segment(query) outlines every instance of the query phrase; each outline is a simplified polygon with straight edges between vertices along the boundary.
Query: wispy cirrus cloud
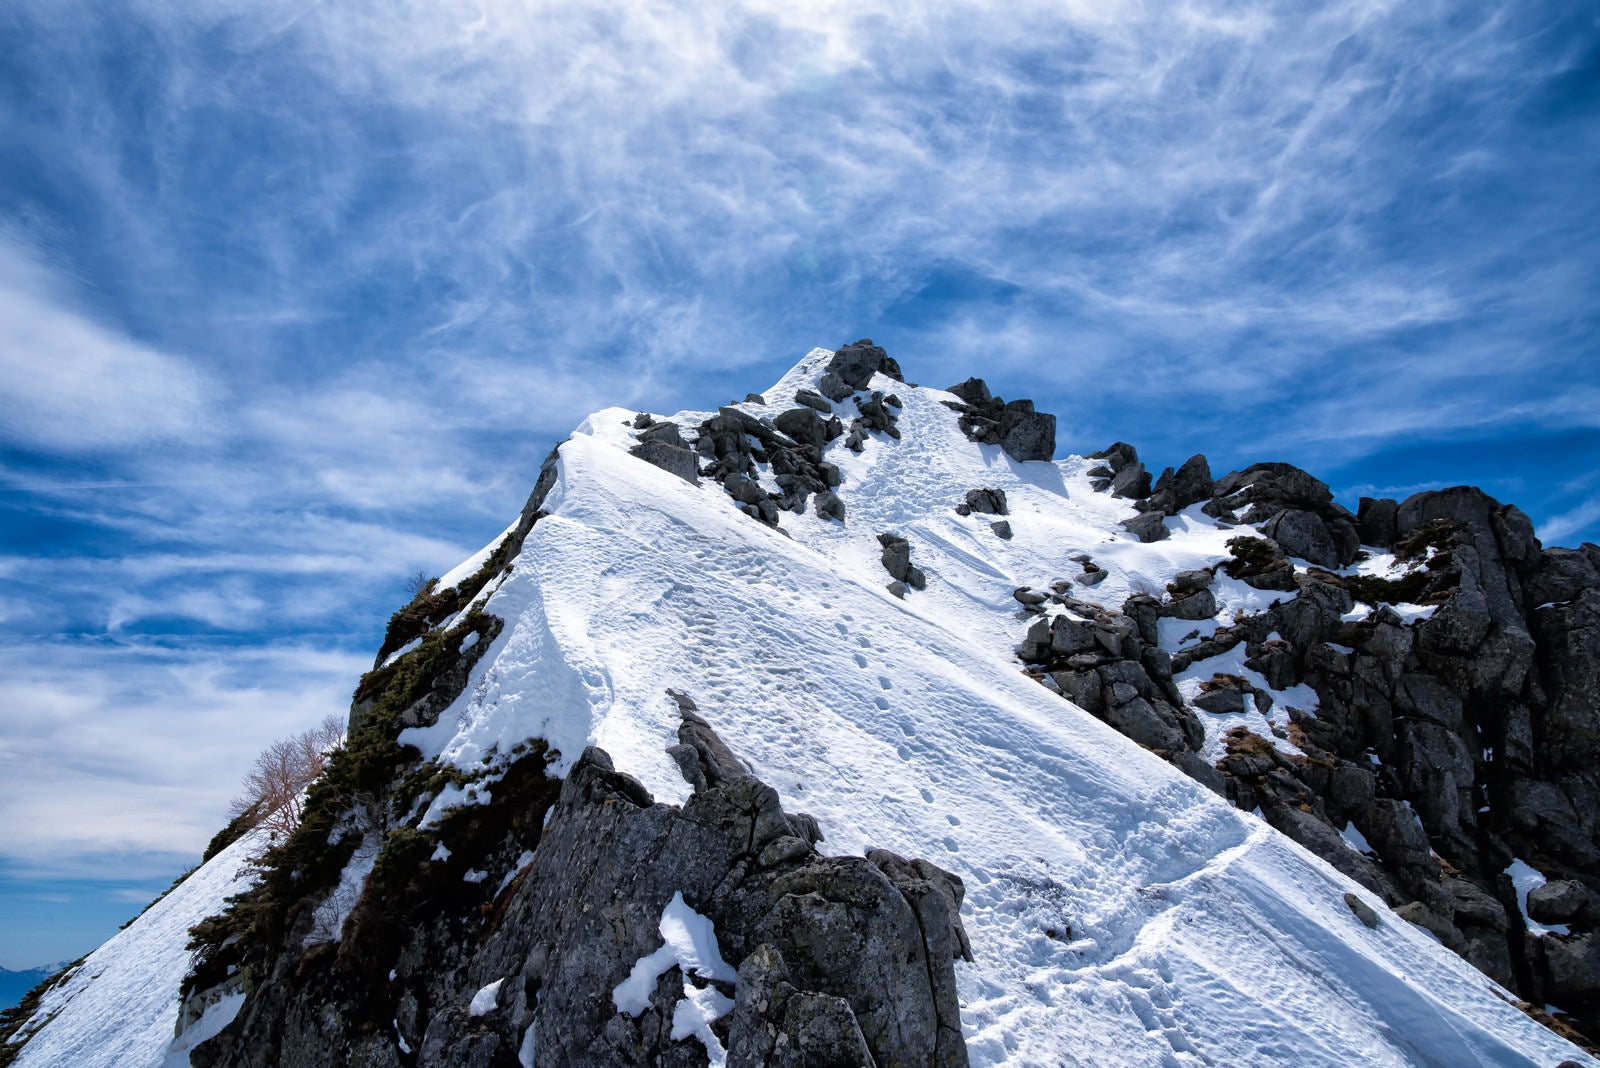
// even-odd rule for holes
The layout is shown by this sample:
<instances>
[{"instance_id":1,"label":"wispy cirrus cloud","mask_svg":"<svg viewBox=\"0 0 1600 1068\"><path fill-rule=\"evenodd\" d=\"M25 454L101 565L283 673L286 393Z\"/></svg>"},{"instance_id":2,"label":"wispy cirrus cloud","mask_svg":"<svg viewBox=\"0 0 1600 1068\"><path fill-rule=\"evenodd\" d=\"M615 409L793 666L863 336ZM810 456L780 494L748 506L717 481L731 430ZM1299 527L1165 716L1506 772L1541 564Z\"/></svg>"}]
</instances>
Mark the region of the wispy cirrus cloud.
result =
<instances>
[{"instance_id":1,"label":"wispy cirrus cloud","mask_svg":"<svg viewBox=\"0 0 1600 1068\"><path fill-rule=\"evenodd\" d=\"M888 345L915 379L943 386L975 372L1060 414L1063 449L1134 441L1156 466L1205 450L1217 468L1287 458L1343 487L1408 487L1476 481L1523 503L1548 539L1592 536L1600 524L1577 480L1596 452L1600 149L1594 61L1600 29L1573 5L1350 1L1297 10L1249 2L1113 3L747 2L672 8L624 2L226 0L206 5L20 0L0 16L0 83L26 105L0 110L0 326L0 521L7 530L0 636L50 647L29 684L64 701L83 673L94 719L109 713L116 664L218 664L225 644L265 679L301 677L285 647L362 658L412 570L442 571L497 531L522 503L545 451L589 411L612 403L669 412L759 390L808 348L869 335ZM173 712L210 731L206 705L246 683L156 685Z\"/></svg>"},{"instance_id":2,"label":"wispy cirrus cloud","mask_svg":"<svg viewBox=\"0 0 1600 1068\"><path fill-rule=\"evenodd\" d=\"M154 871L161 872L174 856L194 857L221 825L251 758L271 741L311 726L346 705L351 681L363 667L363 658L288 644L245 651L176 652L155 647L88 647L52 643L0 646L0 667L7 680L7 729L0 737L0 770L10 785L0 801L0 823L8 829L0 846L0 860L42 876L99 875L104 856L155 858ZM149 870L128 870L123 878L144 878Z\"/></svg>"},{"instance_id":3,"label":"wispy cirrus cloud","mask_svg":"<svg viewBox=\"0 0 1600 1068\"><path fill-rule=\"evenodd\" d=\"M73 306L71 297L30 249L11 240L0 230L0 433L20 446L71 452L143 446L165 440L189 441L206 434L215 390L206 377L188 361L137 341Z\"/></svg>"}]
</instances>

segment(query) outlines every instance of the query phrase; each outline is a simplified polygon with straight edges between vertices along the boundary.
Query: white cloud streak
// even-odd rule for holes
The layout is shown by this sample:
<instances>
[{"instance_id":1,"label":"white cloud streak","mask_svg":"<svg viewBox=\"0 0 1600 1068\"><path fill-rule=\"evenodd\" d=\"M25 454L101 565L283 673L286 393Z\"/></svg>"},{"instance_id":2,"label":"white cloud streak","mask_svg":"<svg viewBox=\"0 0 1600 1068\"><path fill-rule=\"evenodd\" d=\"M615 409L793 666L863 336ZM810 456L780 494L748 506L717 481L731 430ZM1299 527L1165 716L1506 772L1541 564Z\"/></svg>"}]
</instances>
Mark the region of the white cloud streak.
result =
<instances>
[{"instance_id":1,"label":"white cloud streak","mask_svg":"<svg viewBox=\"0 0 1600 1068\"><path fill-rule=\"evenodd\" d=\"M165 439L189 440L205 434L212 389L205 377L185 360L149 347L99 323L71 305L71 295L62 293L52 272L39 263L30 250L0 235L0 432L17 444L71 452L142 445Z\"/></svg>"},{"instance_id":2,"label":"white cloud streak","mask_svg":"<svg viewBox=\"0 0 1600 1068\"><path fill-rule=\"evenodd\" d=\"M353 680L366 665L360 657L289 646L205 656L128 648L112 650L53 644L28 648L0 647L0 671L7 679L7 729L0 737L0 774L8 784L0 800L0 857L38 876L97 875L95 856L146 853L196 855L226 819L226 810L255 754L270 742L346 709Z\"/></svg>"}]
</instances>

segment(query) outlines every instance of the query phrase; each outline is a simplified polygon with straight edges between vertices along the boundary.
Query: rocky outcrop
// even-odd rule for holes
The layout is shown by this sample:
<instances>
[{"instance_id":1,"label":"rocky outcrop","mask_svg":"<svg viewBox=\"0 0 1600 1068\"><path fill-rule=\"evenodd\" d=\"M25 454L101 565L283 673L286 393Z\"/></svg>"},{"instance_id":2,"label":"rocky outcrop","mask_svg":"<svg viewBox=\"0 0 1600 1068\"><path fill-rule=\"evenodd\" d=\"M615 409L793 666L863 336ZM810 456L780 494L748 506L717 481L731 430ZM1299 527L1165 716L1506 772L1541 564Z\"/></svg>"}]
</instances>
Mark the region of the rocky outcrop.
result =
<instances>
[{"instance_id":1,"label":"rocky outcrop","mask_svg":"<svg viewBox=\"0 0 1600 1068\"><path fill-rule=\"evenodd\" d=\"M539 777L495 787L496 811L464 812L471 825L445 826L436 843L413 831L386 845L339 945L318 951L286 944L267 975L255 977L245 1007L232 1025L193 1053L195 1065L467 1065L706 1065L711 1051L736 1068L783 1064L966 1065L952 964L971 953L959 915L964 890L959 878L929 863L874 849L866 857L824 857L813 848L822 832L808 815L785 813L774 790L750 774L684 695L675 694L683 721L673 754L695 791L683 807L658 803L598 749L587 750L561 783ZM693 948L664 937L669 920L703 932ZM463 883L464 852L486 877Z\"/></svg>"},{"instance_id":2,"label":"rocky outcrop","mask_svg":"<svg viewBox=\"0 0 1600 1068\"><path fill-rule=\"evenodd\" d=\"M701 472L719 482L744 513L774 527L781 511L804 513L811 495L831 494L826 509L819 498L818 516L843 519L843 507L834 507L832 493L842 481L838 467L822 459L823 446L845 433L837 415L825 420L814 407L804 405L786 411L771 420L758 418L735 407L724 407L698 427L695 449L706 463ZM762 487L758 466L767 467L778 489L775 493Z\"/></svg>"},{"instance_id":3,"label":"rocky outcrop","mask_svg":"<svg viewBox=\"0 0 1600 1068\"><path fill-rule=\"evenodd\" d=\"M1114 496L1135 499L1148 498L1152 491L1150 477L1133 446L1118 441L1105 450L1090 454L1088 459L1101 460L1101 464L1088 472L1092 487L1098 492L1109 492Z\"/></svg>"},{"instance_id":4,"label":"rocky outcrop","mask_svg":"<svg viewBox=\"0 0 1600 1068\"><path fill-rule=\"evenodd\" d=\"M1056 420L1054 415L1036 411L1032 400L1021 399L1008 402L992 395L983 379L971 378L947 390L960 400L945 403L960 414L959 426L969 439L984 444L998 445L1009 455L1018 461L1051 460L1055 454Z\"/></svg>"},{"instance_id":5,"label":"rocky outcrop","mask_svg":"<svg viewBox=\"0 0 1600 1068\"><path fill-rule=\"evenodd\" d=\"M1197 454L1184 462L1178 469L1166 468L1156 480L1151 494L1145 499L1137 502L1136 507L1145 512L1158 512L1165 515L1175 515L1190 506L1211 499L1214 493L1214 484L1207 459L1204 455Z\"/></svg>"},{"instance_id":6,"label":"rocky outcrop","mask_svg":"<svg viewBox=\"0 0 1600 1068\"><path fill-rule=\"evenodd\" d=\"M1197 755L1204 743L1205 731L1174 685L1170 658L1159 646L1158 619L1175 609L1144 594L1129 599L1122 612L1079 601L1069 593L1070 583L1056 582L1051 594L1043 595L1024 587L1014 597L1038 615L1016 651L1030 675L1131 738L1161 755L1218 791L1222 790L1223 778ZM1061 605L1066 611L1052 615L1042 614L1049 605Z\"/></svg>"},{"instance_id":7,"label":"rocky outcrop","mask_svg":"<svg viewBox=\"0 0 1600 1068\"><path fill-rule=\"evenodd\" d=\"M633 425L640 431L637 436L638 444L630 450L633 455L680 477L693 484L698 482L698 466L694 452L684 443L679 426L671 421L656 421L646 413L640 413Z\"/></svg>"},{"instance_id":8,"label":"rocky outcrop","mask_svg":"<svg viewBox=\"0 0 1600 1068\"><path fill-rule=\"evenodd\" d=\"M1333 501L1329 487L1300 469L1284 463L1265 463L1228 474L1213 485L1211 501L1204 506L1205 513L1232 523L1262 524L1261 531L1291 555L1323 567L1339 567L1354 562L1361 543L1354 516Z\"/></svg>"},{"instance_id":9,"label":"rocky outcrop","mask_svg":"<svg viewBox=\"0 0 1600 1068\"><path fill-rule=\"evenodd\" d=\"M880 373L898 381L905 381L898 365L881 347L874 345L871 339L863 339L837 349L826 367L819 385L820 392L832 401L843 401L855 392L869 389L873 376Z\"/></svg>"},{"instance_id":10,"label":"rocky outcrop","mask_svg":"<svg viewBox=\"0 0 1600 1068\"><path fill-rule=\"evenodd\" d=\"M865 339L840 348L829 360L816 389L797 389L792 406L772 416L756 416L736 406L724 407L696 428L693 449L703 464L694 476L685 473L685 460L675 449L684 447L672 432L660 430L647 415L632 454L694 481L702 474L717 481L745 514L775 528L783 511L804 514L810 500L819 519L844 521L847 508L837 492L841 482L839 467L823 458L825 449L842 437L848 449L861 453L871 433L881 433L893 440L899 440L898 417L903 403L895 395L867 388L877 374L901 381L901 370L882 348ZM850 401L855 410L847 430L839 411L835 406ZM778 490L767 490L761 480L769 474Z\"/></svg>"},{"instance_id":11,"label":"rocky outcrop","mask_svg":"<svg viewBox=\"0 0 1600 1068\"><path fill-rule=\"evenodd\" d=\"M1127 527L1151 541L1162 517L1204 500L1203 511L1242 529L1213 569L1179 573L1162 601L1138 594L1117 611L1074 603L1060 582L1054 600L1069 612L1033 622L1018 652L1028 672L1135 740L1184 767L1382 896L1393 908L1534 1004L1556 1003L1592 1040L1600 1035L1600 985L1592 982L1600 866L1600 548L1542 550L1524 514L1466 486L1417 494L1401 502L1364 499L1356 516L1334 503L1326 484L1287 464L1260 464L1211 482L1203 457L1194 457L1178 472L1167 471ZM1233 619L1161 662L1156 619L1210 620L1217 608L1209 588L1217 572L1283 596L1259 615ZM1316 693L1316 708L1277 708L1272 739L1238 726L1227 731L1215 769L1194 757L1208 717L1272 710L1275 693L1303 685ZM1120 443L1100 454L1096 488L1131 496L1146 492L1136 451ZM1187 703L1165 680L1239 647L1264 687L1225 671L1212 674ZM1362 542L1395 554L1399 569L1384 575L1337 574L1360 555ZM1507 869L1519 858L1549 879L1523 912ZM1357 600L1380 606L1361 619L1350 612ZM1424 607L1403 617L1384 602Z\"/></svg>"}]
</instances>

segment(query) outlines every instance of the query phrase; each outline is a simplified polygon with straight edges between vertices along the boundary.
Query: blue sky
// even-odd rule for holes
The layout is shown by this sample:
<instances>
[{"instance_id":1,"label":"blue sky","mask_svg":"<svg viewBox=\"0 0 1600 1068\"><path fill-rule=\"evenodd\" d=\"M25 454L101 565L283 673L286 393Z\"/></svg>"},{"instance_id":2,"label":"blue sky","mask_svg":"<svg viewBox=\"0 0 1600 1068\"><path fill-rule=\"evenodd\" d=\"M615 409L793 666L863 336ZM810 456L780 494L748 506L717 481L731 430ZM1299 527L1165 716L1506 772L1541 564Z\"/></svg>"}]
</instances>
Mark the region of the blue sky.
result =
<instances>
[{"instance_id":1,"label":"blue sky","mask_svg":"<svg viewBox=\"0 0 1600 1068\"><path fill-rule=\"evenodd\" d=\"M14 0L0 11L0 697L0 966L21 968L88 950L196 859L259 748L344 706L412 572L442 572L499 531L524 501L544 452L589 411L612 403L669 412L759 391L809 348L873 336L920 382L945 386L974 372L1059 414L1063 453L1129 440L1157 468L1205 450L1218 473L1260 459L1288 459L1327 480L1345 501L1472 481L1527 510L1548 544L1600 537L1600 15L1573 3L1118 4L823 3L807 4L220 2L190 5Z\"/></svg>"}]
</instances>

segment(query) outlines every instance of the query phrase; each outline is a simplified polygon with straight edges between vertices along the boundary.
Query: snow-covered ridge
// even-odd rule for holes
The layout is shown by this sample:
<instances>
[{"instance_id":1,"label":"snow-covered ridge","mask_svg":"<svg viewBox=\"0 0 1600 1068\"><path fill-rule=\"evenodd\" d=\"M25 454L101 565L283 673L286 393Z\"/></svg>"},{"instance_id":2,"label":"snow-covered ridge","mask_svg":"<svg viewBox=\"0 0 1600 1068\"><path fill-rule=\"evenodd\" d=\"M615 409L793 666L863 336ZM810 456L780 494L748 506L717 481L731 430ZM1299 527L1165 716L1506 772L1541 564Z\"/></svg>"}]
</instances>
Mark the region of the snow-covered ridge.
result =
<instances>
[{"instance_id":1,"label":"snow-covered ridge","mask_svg":"<svg viewBox=\"0 0 1600 1068\"><path fill-rule=\"evenodd\" d=\"M666 688L685 693L789 809L816 816L835 855L880 848L929 859L963 879L974 961L956 965L966 1043L974 1065L1149 1064L1441 1065L1595 1063L1511 1006L1509 994L1321 860L1024 674L1016 648L1033 621L1013 592L1080 574L1087 556L1105 575L1073 596L1113 610L1137 592L1160 596L1181 572L1214 565L1240 533L1193 507L1165 521L1170 537L1145 544L1121 525L1137 514L1128 501L1094 490L1093 459L1020 462L961 433L951 394L878 376L870 387L897 396L899 439L871 431L857 454L836 439L822 453L839 471L844 520L783 512L774 528L743 513L719 483L686 479L637 458L637 413L611 408L591 415L560 448L556 475L510 573L486 585L475 600L506 624L480 654L462 694L433 724L401 735L427 757L482 775L528 738L545 738L569 768L588 745L600 746L662 801L684 802L690 790L669 754L680 720ZM25 1052L71 1049L74 1060L21 1063L158 1064L168 1055L177 979L138 1009L146 1037L129 1045L130 1025L78 1023L64 1011ZM1288 596L1218 577L1209 620L1163 620L1162 645L1174 653ZM732 406L759 421L793 407L790 397L817 388L833 354L815 349L757 402ZM722 963L715 947L683 936L694 912L682 903L661 918L662 958ZM217 909L238 868L225 878L224 853L179 889L201 917ZM891 594L879 534L903 536L927 587ZM493 771L468 789L448 787L413 817L430 828L451 808L494 796ZM974 488L1005 493L1010 538L997 534L992 516L956 510ZM1249 667L1211 658L1178 675L1186 697L1220 669L1271 690ZM714 1049L708 1022L724 1007L708 1002L685 1009L684 1040ZM512 991L485 975L461 1010L491 1017ZM170 950L183 932L147 917L131 928ZM1281 726L1259 710L1240 723L1282 749ZM1344 903L1353 893L1385 916L1370 929ZM713 412L667 414L689 437ZM499 540L445 577L457 581L477 572ZM862 410L853 396L832 406L846 424ZM1273 707L1310 703L1305 694L1280 690ZM637 1003L626 985L612 992L620 1012ZM532 1026L522 1035L522 1063L532 1063ZM92 1038L122 1059L91 1051Z\"/></svg>"}]
</instances>

